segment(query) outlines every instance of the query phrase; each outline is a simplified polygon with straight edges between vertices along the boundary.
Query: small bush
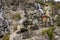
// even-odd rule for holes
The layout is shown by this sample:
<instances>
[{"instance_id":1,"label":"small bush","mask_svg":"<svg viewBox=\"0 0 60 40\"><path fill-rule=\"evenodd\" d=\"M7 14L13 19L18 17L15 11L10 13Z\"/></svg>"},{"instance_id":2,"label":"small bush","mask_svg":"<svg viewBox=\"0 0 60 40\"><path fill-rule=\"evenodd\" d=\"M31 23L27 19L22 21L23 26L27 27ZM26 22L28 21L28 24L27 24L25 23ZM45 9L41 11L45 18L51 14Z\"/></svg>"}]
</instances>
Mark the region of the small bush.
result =
<instances>
[{"instance_id":1,"label":"small bush","mask_svg":"<svg viewBox=\"0 0 60 40\"><path fill-rule=\"evenodd\" d=\"M47 33L47 29L43 30L42 31L42 35L45 35Z\"/></svg>"},{"instance_id":2,"label":"small bush","mask_svg":"<svg viewBox=\"0 0 60 40\"><path fill-rule=\"evenodd\" d=\"M7 34L1 39L4 40L9 40L9 34Z\"/></svg>"},{"instance_id":3,"label":"small bush","mask_svg":"<svg viewBox=\"0 0 60 40\"><path fill-rule=\"evenodd\" d=\"M15 14L14 16L13 14L13 19L18 20L22 19L21 18L20 14Z\"/></svg>"},{"instance_id":4,"label":"small bush","mask_svg":"<svg viewBox=\"0 0 60 40\"><path fill-rule=\"evenodd\" d=\"M48 29L47 34L50 40L54 40L54 33L55 27L52 27Z\"/></svg>"},{"instance_id":5,"label":"small bush","mask_svg":"<svg viewBox=\"0 0 60 40\"><path fill-rule=\"evenodd\" d=\"M59 16L56 18L56 22L57 26L60 26L60 16Z\"/></svg>"},{"instance_id":6,"label":"small bush","mask_svg":"<svg viewBox=\"0 0 60 40\"><path fill-rule=\"evenodd\" d=\"M54 33L55 27L50 27L50 28L46 30L42 30L42 33L43 35L47 34L49 38L49 40L54 40Z\"/></svg>"}]
</instances>

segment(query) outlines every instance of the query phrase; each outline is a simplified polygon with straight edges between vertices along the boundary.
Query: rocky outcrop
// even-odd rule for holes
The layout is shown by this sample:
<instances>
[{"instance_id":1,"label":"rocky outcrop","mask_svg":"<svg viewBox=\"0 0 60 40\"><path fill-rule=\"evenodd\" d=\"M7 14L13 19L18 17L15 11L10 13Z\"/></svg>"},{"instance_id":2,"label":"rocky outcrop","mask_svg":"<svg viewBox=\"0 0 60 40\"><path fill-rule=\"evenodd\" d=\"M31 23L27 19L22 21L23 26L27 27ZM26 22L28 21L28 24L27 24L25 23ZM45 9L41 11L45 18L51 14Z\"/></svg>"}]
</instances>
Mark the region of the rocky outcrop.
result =
<instances>
[{"instance_id":1,"label":"rocky outcrop","mask_svg":"<svg viewBox=\"0 0 60 40\"><path fill-rule=\"evenodd\" d=\"M0 30L2 31L0 31L2 35L2 36L6 34L7 33L9 33L10 34L9 39L12 40L49 40L48 36L47 35L47 34L43 36L41 32L41 31L49 28L49 27L46 26L46 23L48 24L47 22L45 23L44 24L42 16L44 16L44 11L39 3L36 3L35 0L5 0L3 1L1 0L3 4L2 6L4 7L1 8L3 12L0 12ZM56 40L59 40L60 35L59 37L60 34L59 31L60 28L57 27L54 32L54 35L56 36L54 36ZM49 26L51 25L47 25ZM5 3L5 4L4 5L4 3ZM17 4L18 4L18 5L17 6ZM2 13L2 14L1 15L1 13ZM49 19L48 18L48 20L49 20ZM50 23L50 22L49 21L49 23ZM45 27L46 27L46 28L45 29Z\"/></svg>"}]
</instances>

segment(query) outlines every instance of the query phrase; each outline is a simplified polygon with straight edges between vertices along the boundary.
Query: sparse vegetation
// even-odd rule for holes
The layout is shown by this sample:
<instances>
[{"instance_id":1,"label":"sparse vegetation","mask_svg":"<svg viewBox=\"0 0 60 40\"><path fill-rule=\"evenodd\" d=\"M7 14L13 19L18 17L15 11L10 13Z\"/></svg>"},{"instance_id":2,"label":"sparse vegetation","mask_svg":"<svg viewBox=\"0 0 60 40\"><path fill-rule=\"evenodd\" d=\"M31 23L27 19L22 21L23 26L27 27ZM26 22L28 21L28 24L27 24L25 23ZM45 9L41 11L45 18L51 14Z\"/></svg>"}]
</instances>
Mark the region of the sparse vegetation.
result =
<instances>
[{"instance_id":1,"label":"sparse vegetation","mask_svg":"<svg viewBox=\"0 0 60 40\"><path fill-rule=\"evenodd\" d=\"M4 40L9 40L9 34L8 34L4 35L5 36L1 39Z\"/></svg>"},{"instance_id":2,"label":"sparse vegetation","mask_svg":"<svg viewBox=\"0 0 60 40\"><path fill-rule=\"evenodd\" d=\"M55 3L54 8L55 6L55 10L56 10L60 9L60 3Z\"/></svg>"},{"instance_id":3,"label":"sparse vegetation","mask_svg":"<svg viewBox=\"0 0 60 40\"><path fill-rule=\"evenodd\" d=\"M60 16L59 16L56 18L56 22L57 26L60 26Z\"/></svg>"},{"instance_id":4,"label":"sparse vegetation","mask_svg":"<svg viewBox=\"0 0 60 40\"><path fill-rule=\"evenodd\" d=\"M20 20L21 19L20 14L15 13L17 14L13 15L13 19L18 20Z\"/></svg>"},{"instance_id":5,"label":"sparse vegetation","mask_svg":"<svg viewBox=\"0 0 60 40\"><path fill-rule=\"evenodd\" d=\"M52 27L46 30L42 30L42 34L44 35L47 34L49 38L49 40L54 40L54 33L55 27Z\"/></svg>"},{"instance_id":6,"label":"sparse vegetation","mask_svg":"<svg viewBox=\"0 0 60 40\"><path fill-rule=\"evenodd\" d=\"M56 13L58 14L55 14L55 10L58 11L60 11L60 3L55 4L57 3L53 1L55 0L0 0L0 27L1 25L0 30L0 34L1 34L3 35L0 35L1 37L0 36L1 39L0 40L2 39L3 40L12 40L10 39L15 40L26 40L24 39L29 40L41 40L39 39L44 40L58 40L59 39L60 40L59 38L60 36L59 37L60 33L59 31L60 27L58 27L56 26L60 26L60 16L56 15L59 14L59 12ZM43 19L44 16L44 21ZM5 34L8 33L10 34ZM47 20L46 18L47 16ZM56 18L56 22L55 20Z\"/></svg>"},{"instance_id":7,"label":"sparse vegetation","mask_svg":"<svg viewBox=\"0 0 60 40\"><path fill-rule=\"evenodd\" d=\"M44 0L36 0L36 2L40 3L40 4L44 5Z\"/></svg>"}]
</instances>

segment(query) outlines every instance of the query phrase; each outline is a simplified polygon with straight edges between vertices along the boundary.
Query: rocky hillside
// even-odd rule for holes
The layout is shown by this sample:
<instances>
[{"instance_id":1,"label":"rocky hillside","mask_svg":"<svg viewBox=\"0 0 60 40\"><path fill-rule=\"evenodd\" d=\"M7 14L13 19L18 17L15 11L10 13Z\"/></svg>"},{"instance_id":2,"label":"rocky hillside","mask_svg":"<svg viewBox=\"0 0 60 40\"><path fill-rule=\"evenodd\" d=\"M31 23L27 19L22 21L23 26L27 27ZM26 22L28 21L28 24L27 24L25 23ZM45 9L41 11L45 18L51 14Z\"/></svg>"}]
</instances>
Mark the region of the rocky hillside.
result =
<instances>
[{"instance_id":1,"label":"rocky hillside","mask_svg":"<svg viewBox=\"0 0 60 40\"><path fill-rule=\"evenodd\" d=\"M42 19L48 16L45 16L45 14L44 5L40 4L41 3L34 1L36 0L0 0L0 40L60 40L60 29L59 31L60 27L57 27L54 17L56 18L56 16L52 17L48 17L49 18L48 21L45 21L45 19ZM58 16L58 15L57 14L57 16Z\"/></svg>"}]
</instances>

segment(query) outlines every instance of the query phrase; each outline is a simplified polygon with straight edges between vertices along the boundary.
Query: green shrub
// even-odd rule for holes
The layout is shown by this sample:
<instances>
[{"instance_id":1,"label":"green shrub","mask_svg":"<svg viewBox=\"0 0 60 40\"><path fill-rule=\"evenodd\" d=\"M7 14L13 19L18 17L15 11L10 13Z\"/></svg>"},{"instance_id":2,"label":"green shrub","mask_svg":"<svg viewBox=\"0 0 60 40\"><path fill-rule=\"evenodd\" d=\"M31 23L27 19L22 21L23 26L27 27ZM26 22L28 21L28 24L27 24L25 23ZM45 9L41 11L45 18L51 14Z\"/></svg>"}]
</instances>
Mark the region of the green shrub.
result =
<instances>
[{"instance_id":1,"label":"green shrub","mask_svg":"<svg viewBox=\"0 0 60 40\"><path fill-rule=\"evenodd\" d=\"M36 0L36 2L41 3L39 4L44 4L44 0Z\"/></svg>"},{"instance_id":2,"label":"green shrub","mask_svg":"<svg viewBox=\"0 0 60 40\"><path fill-rule=\"evenodd\" d=\"M59 16L56 18L56 22L57 26L60 26L60 16Z\"/></svg>"},{"instance_id":3,"label":"green shrub","mask_svg":"<svg viewBox=\"0 0 60 40\"><path fill-rule=\"evenodd\" d=\"M51 27L47 30L42 31L43 36L44 35L47 34L49 38L49 40L54 40L54 33L55 27Z\"/></svg>"},{"instance_id":4,"label":"green shrub","mask_svg":"<svg viewBox=\"0 0 60 40\"><path fill-rule=\"evenodd\" d=\"M54 40L54 33L55 27L52 27L48 29L47 34L50 40Z\"/></svg>"},{"instance_id":5,"label":"green shrub","mask_svg":"<svg viewBox=\"0 0 60 40\"><path fill-rule=\"evenodd\" d=\"M47 29L43 30L42 31L42 35L45 35L47 33Z\"/></svg>"}]
</instances>

